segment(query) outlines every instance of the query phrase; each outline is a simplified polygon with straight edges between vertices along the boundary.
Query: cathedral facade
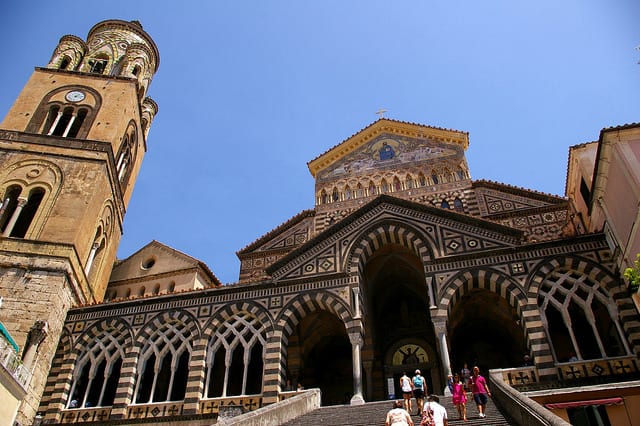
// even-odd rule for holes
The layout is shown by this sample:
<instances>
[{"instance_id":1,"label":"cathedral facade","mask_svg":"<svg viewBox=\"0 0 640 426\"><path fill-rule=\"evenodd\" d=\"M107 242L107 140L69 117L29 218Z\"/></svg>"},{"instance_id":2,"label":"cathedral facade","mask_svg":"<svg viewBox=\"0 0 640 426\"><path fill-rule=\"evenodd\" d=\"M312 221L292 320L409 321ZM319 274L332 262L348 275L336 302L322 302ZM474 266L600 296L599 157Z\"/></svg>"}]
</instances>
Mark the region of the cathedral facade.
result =
<instances>
[{"instance_id":1,"label":"cathedral facade","mask_svg":"<svg viewBox=\"0 0 640 426\"><path fill-rule=\"evenodd\" d=\"M94 26L85 41L74 36L62 37L47 68L37 68L0 127L0 190L4 195L0 219L0 294L4 301L0 319L18 347L23 364L33 372L19 399L16 421L27 424L35 418L42 423L185 421L211 420L233 406L243 412L271 405L295 394L298 385L322 390L322 404L356 404L398 396L398 377L420 369L432 393L444 392L447 374L468 365L514 372L528 387L560 382L572 387L564 366L583 370L580 387L602 377L637 376L640 333L638 310L620 273L620 255L602 226L590 227L587 204L576 204L573 193L589 194L592 187L560 197L491 181L473 180L465 156L470 141L467 132L380 118L307 163L315 182L315 204L236 252L241 262L238 282L222 284L203 262L154 240L123 261L115 259L122 220L146 147L146 135L158 107L145 93L160 61L156 46L137 22L105 21ZM530 355L534 365L518 371L524 354ZM576 166L568 176L585 177ZM636 135L638 125L622 129Z\"/></svg>"}]
</instances>

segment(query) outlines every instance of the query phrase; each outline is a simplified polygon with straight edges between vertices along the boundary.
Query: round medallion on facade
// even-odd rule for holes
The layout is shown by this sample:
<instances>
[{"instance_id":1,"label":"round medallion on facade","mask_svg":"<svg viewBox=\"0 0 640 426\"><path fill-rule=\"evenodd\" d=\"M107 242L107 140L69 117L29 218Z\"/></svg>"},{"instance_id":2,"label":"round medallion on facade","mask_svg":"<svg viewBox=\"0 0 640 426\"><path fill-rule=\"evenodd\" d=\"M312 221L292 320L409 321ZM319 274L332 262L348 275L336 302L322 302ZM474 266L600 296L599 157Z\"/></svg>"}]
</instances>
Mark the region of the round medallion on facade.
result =
<instances>
[{"instance_id":1,"label":"round medallion on facade","mask_svg":"<svg viewBox=\"0 0 640 426\"><path fill-rule=\"evenodd\" d=\"M84 93L80 91L75 90L67 93L65 97L68 101L73 102L79 102L85 99L85 95Z\"/></svg>"}]
</instances>

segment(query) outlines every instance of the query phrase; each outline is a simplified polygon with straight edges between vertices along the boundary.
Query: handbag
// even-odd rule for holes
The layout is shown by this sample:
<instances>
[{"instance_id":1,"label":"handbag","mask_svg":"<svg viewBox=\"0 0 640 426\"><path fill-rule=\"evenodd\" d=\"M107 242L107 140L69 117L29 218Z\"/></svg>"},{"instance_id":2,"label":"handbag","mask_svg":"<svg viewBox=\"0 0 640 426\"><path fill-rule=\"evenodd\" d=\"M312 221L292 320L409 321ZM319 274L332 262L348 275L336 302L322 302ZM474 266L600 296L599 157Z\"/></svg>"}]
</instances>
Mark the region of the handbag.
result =
<instances>
[{"instance_id":1,"label":"handbag","mask_svg":"<svg viewBox=\"0 0 640 426\"><path fill-rule=\"evenodd\" d=\"M429 403L428 402L423 412L423 415L420 424L420 426L435 426L435 421L433 415L433 411L431 408Z\"/></svg>"}]
</instances>

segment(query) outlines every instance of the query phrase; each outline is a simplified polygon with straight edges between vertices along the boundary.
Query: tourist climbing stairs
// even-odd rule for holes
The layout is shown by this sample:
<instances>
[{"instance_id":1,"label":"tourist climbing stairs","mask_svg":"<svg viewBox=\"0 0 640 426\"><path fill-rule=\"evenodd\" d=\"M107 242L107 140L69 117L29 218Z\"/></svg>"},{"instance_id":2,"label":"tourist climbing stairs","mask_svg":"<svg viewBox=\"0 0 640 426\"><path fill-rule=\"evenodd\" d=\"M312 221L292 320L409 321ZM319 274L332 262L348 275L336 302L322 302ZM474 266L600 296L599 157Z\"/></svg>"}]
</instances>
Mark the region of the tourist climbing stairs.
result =
<instances>
[{"instance_id":1,"label":"tourist climbing stairs","mask_svg":"<svg viewBox=\"0 0 640 426\"><path fill-rule=\"evenodd\" d=\"M282 426L384 426L386 414L392 407L392 401L366 403L362 405L344 405L321 407L286 423ZM450 397L442 396L439 403L447 409L450 426L456 425L465 426L519 426L509 421L497 408L490 398L487 406L487 414L486 418L479 418L476 406L472 401L467 407L467 421L459 420L457 411ZM416 415L415 402L414 409L411 416L416 426L420 424L420 417Z\"/></svg>"}]
</instances>

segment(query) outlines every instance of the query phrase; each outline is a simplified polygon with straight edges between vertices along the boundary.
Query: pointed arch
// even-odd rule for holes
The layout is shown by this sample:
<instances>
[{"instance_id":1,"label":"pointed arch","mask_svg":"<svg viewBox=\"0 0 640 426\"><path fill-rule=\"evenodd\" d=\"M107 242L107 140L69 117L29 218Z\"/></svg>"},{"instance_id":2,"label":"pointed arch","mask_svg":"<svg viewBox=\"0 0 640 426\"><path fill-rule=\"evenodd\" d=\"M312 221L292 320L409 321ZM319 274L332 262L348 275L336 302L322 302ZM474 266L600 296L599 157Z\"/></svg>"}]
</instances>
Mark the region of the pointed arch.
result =
<instances>
[{"instance_id":1,"label":"pointed arch","mask_svg":"<svg viewBox=\"0 0 640 426\"><path fill-rule=\"evenodd\" d=\"M261 394L265 367L264 363L268 336L273 333L273 323L269 314L262 306L252 302L246 302L227 306L215 313L209 322L203 329L203 334L208 341L206 351L206 368L203 396L207 398L255 394Z\"/></svg>"},{"instance_id":2,"label":"pointed arch","mask_svg":"<svg viewBox=\"0 0 640 426\"><path fill-rule=\"evenodd\" d=\"M588 259L578 256L558 256L539 265L533 273L530 282L530 292L536 296L532 301L540 309L540 327L547 334L550 352L558 362L566 361L571 351L575 352L580 358L589 359L610 356L609 352L621 355L631 351L637 355L640 345L639 318L633 307L633 302L629 297L623 284L608 270ZM565 337L564 341L559 340L560 335Z\"/></svg>"},{"instance_id":3,"label":"pointed arch","mask_svg":"<svg viewBox=\"0 0 640 426\"><path fill-rule=\"evenodd\" d=\"M414 181L413 177L409 174L407 174L405 178L405 188L408 189L413 189L414 185Z\"/></svg>"},{"instance_id":4,"label":"pointed arch","mask_svg":"<svg viewBox=\"0 0 640 426\"><path fill-rule=\"evenodd\" d=\"M69 392L68 408L111 406L114 400L123 362L125 358L125 349L130 346L133 339L129 326L120 318L112 318L102 321L89 328L79 337L74 346L74 352L80 354L77 358L74 368L73 380Z\"/></svg>"},{"instance_id":5,"label":"pointed arch","mask_svg":"<svg viewBox=\"0 0 640 426\"><path fill-rule=\"evenodd\" d=\"M138 349L137 372L133 399L137 403L145 403L184 400L189 370L189 364L194 342L200 338L201 332L197 320L190 313L180 310L172 310L159 314L150 320L140 331L136 337L135 345Z\"/></svg>"}]
</instances>

